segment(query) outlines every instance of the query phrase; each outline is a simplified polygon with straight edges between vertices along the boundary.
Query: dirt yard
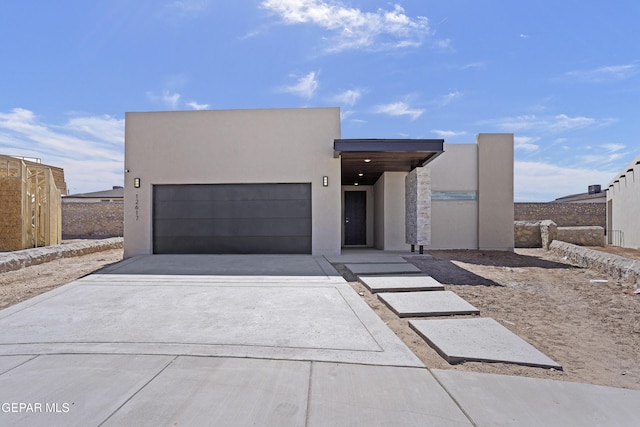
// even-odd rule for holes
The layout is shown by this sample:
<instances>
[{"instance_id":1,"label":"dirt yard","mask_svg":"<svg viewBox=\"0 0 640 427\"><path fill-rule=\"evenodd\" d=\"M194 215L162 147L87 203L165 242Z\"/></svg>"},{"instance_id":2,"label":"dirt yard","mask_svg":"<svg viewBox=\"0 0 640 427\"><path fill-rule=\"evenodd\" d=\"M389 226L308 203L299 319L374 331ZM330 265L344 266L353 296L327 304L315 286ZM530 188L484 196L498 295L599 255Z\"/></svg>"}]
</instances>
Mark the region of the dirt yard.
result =
<instances>
[{"instance_id":1,"label":"dirt yard","mask_svg":"<svg viewBox=\"0 0 640 427\"><path fill-rule=\"evenodd\" d=\"M408 319L400 319L388 309L360 283L338 266L351 285L400 338L431 368L452 369L554 379L621 387L640 390L640 295L633 293L637 286L614 281L596 272L572 266L542 249L519 249L514 254L495 252L461 251L433 251L430 259L407 258L411 262L481 310L481 316L493 318L563 366L563 371L499 364L472 362L451 366L433 350L408 325ZM0 274L0 309L30 298L81 277L122 259L122 250L110 250L79 257L62 259L16 271Z\"/></svg>"},{"instance_id":2,"label":"dirt yard","mask_svg":"<svg viewBox=\"0 0 640 427\"><path fill-rule=\"evenodd\" d=\"M45 292L85 276L108 265L122 260L123 254L123 249L114 249L76 257L59 259L51 262L33 266L19 270L7 272L0 274L0 309L7 307Z\"/></svg>"},{"instance_id":3,"label":"dirt yard","mask_svg":"<svg viewBox=\"0 0 640 427\"><path fill-rule=\"evenodd\" d=\"M431 259L406 258L412 263L478 308L482 317L493 318L563 366L563 371L495 363L468 362L451 366L432 349L408 325L408 318L400 319L353 277L346 276L351 285L388 325L421 359L428 367L553 379L635 389L640 391L640 295L634 293L638 286L614 281L597 272L568 265L565 261L542 249L519 249L514 253L467 251L433 251Z\"/></svg>"}]
</instances>

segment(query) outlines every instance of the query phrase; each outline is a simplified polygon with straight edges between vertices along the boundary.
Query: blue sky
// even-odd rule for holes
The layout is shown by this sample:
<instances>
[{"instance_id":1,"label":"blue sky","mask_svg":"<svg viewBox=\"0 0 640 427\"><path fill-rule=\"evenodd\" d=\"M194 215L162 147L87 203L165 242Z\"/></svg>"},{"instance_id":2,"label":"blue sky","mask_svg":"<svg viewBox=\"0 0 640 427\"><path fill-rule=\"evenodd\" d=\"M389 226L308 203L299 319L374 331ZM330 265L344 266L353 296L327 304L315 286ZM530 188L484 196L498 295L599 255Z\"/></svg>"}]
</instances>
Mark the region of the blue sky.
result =
<instances>
[{"instance_id":1,"label":"blue sky","mask_svg":"<svg viewBox=\"0 0 640 427\"><path fill-rule=\"evenodd\" d=\"M0 10L0 153L41 158L44 163L63 167L71 193L98 191L123 183L124 112L133 111L341 106L343 138L444 138L447 143L474 143L476 133L509 132L515 133L515 201L549 201L561 196L586 191L588 184L605 184L640 152L640 53L637 23L640 19L640 3L634 0L531 1L411 0L392 2L373 0L160 0L42 1L3 1Z\"/></svg>"}]
</instances>

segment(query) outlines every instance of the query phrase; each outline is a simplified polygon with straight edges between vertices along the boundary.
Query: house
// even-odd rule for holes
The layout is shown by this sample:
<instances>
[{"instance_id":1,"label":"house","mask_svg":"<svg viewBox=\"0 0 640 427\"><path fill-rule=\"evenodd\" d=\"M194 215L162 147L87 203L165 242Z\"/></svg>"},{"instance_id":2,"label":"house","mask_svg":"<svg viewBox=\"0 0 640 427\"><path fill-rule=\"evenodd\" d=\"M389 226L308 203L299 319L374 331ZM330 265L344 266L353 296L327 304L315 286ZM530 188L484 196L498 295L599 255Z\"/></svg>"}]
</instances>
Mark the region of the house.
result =
<instances>
[{"instance_id":1,"label":"house","mask_svg":"<svg viewBox=\"0 0 640 427\"><path fill-rule=\"evenodd\" d=\"M607 243L612 245L640 249L640 154L621 171L617 174L609 184L606 192L607 208Z\"/></svg>"},{"instance_id":2,"label":"house","mask_svg":"<svg viewBox=\"0 0 640 427\"><path fill-rule=\"evenodd\" d=\"M589 185L587 193L579 193L561 197L554 200L550 203L606 203L606 193L602 191L601 186L599 185Z\"/></svg>"},{"instance_id":3,"label":"house","mask_svg":"<svg viewBox=\"0 0 640 427\"><path fill-rule=\"evenodd\" d=\"M85 193L81 193L64 196L62 202L65 203L97 203L101 202L122 203L124 202L124 187L120 186L114 186L109 190Z\"/></svg>"},{"instance_id":4,"label":"house","mask_svg":"<svg viewBox=\"0 0 640 427\"><path fill-rule=\"evenodd\" d=\"M206 111L136 112L125 114L125 210L124 219L125 257L147 254L184 253L268 253L339 254L343 247L372 247L385 250L408 250L412 248L452 248L502 250L513 250L513 134L479 134L475 144L444 144L444 140L406 139L341 139L339 108L302 108Z\"/></svg>"},{"instance_id":5,"label":"house","mask_svg":"<svg viewBox=\"0 0 640 427\"><path fill-rule=\"evenodd\" d=\"M12 251L42 246L54 245L61 242L61 195L67 192L63 168L42 164L40 159L30 159L12 156L0 155L0 251Z\"/></svg>"}]
</instances>

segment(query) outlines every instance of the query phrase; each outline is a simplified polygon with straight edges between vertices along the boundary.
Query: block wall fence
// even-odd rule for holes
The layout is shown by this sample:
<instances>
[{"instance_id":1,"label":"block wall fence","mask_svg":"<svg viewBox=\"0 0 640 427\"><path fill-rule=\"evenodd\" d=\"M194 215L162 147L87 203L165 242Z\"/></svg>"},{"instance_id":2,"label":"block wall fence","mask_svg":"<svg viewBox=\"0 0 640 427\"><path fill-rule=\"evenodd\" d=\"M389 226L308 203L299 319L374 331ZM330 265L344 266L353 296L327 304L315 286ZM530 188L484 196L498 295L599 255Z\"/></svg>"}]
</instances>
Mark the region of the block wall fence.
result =
<instances>
[{"instance_id":1,"label":"block wall fence","mask_svg":"<svg viewBox=\"0 0 640 427\"><path fill-rule=\"evenodd\" d=\"M115 202L106 202L84 203L62 203L62 239L100 239L123 236L124 212L124 204Z\"/></svg>"},{"instance_id":2,"label":"block wall fence","mask_svg":"<svg viewBox=\"0 0 640 427\"><path fill-rule=\"evenodd\" d=\"M596 226L600 226L606 228L606 203L514 203L514 221L530 221L551 220L559 227Z\"/></svg>"}]
</instances>

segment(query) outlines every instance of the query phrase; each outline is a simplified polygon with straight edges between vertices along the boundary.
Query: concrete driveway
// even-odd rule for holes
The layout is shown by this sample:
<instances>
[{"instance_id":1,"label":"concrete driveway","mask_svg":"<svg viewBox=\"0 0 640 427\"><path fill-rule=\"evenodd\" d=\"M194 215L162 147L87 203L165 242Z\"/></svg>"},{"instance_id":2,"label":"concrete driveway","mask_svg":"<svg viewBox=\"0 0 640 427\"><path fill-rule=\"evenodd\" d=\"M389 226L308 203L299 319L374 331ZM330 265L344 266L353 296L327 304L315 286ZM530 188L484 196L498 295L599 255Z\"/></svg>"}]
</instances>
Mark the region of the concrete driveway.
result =
<instances>
[{"instance_id":1,"label":"concrete driveway","mask_svg":"<svg viewBox=\"0 0 640 427\"><path fill-rule=\"evenodd\" d=\"M453 371L432 371L426 368L349 286L323 257L301 256L151 256L133 258L0 312L0 425L49 426L55 425L176 426L225 425L303 426L380 425L450 426L476 425L635 425L640 392L595 386Z\"/></svg>"}]
</instances>

